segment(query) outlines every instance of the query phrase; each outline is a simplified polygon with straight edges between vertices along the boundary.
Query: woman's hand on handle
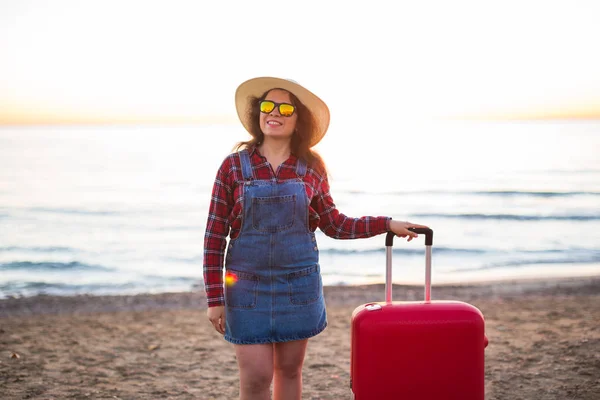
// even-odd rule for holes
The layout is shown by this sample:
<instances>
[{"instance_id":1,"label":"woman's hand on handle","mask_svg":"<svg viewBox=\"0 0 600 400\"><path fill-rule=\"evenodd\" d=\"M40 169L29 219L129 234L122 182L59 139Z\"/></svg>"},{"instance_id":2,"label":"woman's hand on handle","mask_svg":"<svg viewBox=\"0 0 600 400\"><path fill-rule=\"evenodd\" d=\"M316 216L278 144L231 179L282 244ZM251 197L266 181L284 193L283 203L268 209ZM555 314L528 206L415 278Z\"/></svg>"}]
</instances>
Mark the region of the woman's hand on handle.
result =
<instances>
[{"instance_id":1,"label":"woman's hand on handle","mask_svg":"<svg viewBox=\"0 0 600 400\"><path fill-rule=\"evenodd\" d=\"M429 228L424 225L414 224L407 221L403 221L391 220L389 226L390 231L391 231L398 236L403 238L408 237L408 241L418 237L416 233L408 230L408 228Z\"/></svg>"},{"instance_id":2,"label":"woman's hand on handle","mask_svg":"<svg viewBox=\"0 0 600 400\"><path fill-rule=\"evenodd\" d=\"M214 307L209 307L207 311L208 318L217 332L224 334L225 332L225 306L216 306Z\"/></svg>"}]
</instances>

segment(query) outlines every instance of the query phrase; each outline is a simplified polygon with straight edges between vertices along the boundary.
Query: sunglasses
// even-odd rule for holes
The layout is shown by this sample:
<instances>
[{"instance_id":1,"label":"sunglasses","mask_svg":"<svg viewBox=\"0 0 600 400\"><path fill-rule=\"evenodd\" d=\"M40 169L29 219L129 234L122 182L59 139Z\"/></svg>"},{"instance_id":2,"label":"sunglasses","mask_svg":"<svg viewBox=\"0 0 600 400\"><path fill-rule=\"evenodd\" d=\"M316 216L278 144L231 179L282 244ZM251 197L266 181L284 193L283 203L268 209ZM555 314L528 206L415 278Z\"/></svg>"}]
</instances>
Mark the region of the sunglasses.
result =
<instances>
[{"instance_id":1,"label":"sunglasses","mask_svg":"<svg viewBox=\"0 0 600 400\"><path fill-rule=\"evenodd\" d=\"M285 117L290 117L294 114L295 110L295 106L287 103L276 103L272 101L264 100L260 102L260 111L267 114L271 113L278 106L279 114Z\"/></svg>"}]
</instances>

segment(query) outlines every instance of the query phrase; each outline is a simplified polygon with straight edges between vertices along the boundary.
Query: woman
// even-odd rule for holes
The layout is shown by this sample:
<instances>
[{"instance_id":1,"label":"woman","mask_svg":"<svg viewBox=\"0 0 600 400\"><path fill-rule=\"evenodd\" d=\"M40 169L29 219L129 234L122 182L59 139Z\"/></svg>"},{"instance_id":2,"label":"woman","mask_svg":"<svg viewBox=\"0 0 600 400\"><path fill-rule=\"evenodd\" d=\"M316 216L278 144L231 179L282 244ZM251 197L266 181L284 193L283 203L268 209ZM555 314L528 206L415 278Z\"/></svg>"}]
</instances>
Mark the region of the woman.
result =
<instances>
[{"instance_id":1,"label":"woman","mask_svg":"<svg viewBox=\"0 0 600 400\"><path fill-rule=\"evenodd\" d=\"M329 110L321 99L294 81L264 77L249 80L239 85L235 96L238 115L252 139L237 146L237 151L226 158L218 171L213 189L205 238L204 263L205 287L208 299L208 317L215 329L234 345L240 372L240 396L241 400L270 398L270 387L272 380L274 399L300 399L302 386L301 371L308 339L324 330L327 324L315 231L318 226L326 235L339 239L365 238L390 231L409 240L418 236L407 228L424 226L382 217L350 218L338 212L330 194L325 165L321 158L310 149L324 137L329 124ZM226 256L225 251L228 233L230 238ZM227 267L223 285L223 265Z\"/></svg>"}]
</instances>

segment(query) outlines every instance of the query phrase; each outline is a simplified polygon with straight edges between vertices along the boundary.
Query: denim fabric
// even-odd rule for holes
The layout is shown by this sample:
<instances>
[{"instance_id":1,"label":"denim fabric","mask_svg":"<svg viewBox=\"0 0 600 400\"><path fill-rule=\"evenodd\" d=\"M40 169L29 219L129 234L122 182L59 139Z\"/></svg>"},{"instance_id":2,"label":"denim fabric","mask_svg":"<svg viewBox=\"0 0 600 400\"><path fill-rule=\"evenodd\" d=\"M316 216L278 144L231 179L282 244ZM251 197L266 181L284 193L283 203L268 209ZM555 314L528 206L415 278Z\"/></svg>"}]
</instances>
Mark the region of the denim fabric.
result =
<instances>
[{"instance_id":1,"label":"denim fabric","mask_svg":"<svg viewBox=\"0 0 600 400\"><path fill-rule=\"evenodd\" d=\"M240 154L244 179L243 220L240 234L229 242L225 263L227 272L236 276L237 282L225 285L226 317L226 340L235 344L252 344L280 342L303 339L314 336L326 328L327 323L321 276L318 261L318 249L314 232L310 231L308 223L309 203L303 180L307 165L300 160L297 166L298 178L281 182L253 179L249 155L244 149Z\"/></svg>"}]
</instances>

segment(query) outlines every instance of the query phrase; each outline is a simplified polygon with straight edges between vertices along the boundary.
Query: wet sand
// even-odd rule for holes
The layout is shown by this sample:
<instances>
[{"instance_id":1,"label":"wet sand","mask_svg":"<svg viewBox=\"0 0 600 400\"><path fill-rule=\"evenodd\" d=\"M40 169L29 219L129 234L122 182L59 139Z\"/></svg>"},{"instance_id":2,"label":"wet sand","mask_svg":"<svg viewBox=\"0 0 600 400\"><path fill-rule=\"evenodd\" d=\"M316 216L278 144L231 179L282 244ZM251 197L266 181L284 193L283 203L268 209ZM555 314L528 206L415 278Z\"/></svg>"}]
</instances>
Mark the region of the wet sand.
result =
<instances>
[{"instance_id":1,"label":"wet sand","mask_svg":"<svg viewBox=\"0 0 600 400\"><path fill-rule=\"evenodd\" d=\"M122 296L83 296L69 297L41 296L0 300L0 399L236 399L238 395L237 365L232 348L212 327L206 318L205 295L201 292ZM433 286L433 299L466 301L478 307L486 317L486 333L490 342L486 352L486 399L516 399L541 400L600 399L600 276L581 278L493 282L470 285ZM383 300L384 285L325 287L329 326L322 334L310 340L303 371L304 379L304 399L352 399L349 383L350 333L350 316L355 307L363 303ZM395 300L422 300L422 287L396 286L394 290Z\"/></svg>"}]
</instances>

